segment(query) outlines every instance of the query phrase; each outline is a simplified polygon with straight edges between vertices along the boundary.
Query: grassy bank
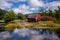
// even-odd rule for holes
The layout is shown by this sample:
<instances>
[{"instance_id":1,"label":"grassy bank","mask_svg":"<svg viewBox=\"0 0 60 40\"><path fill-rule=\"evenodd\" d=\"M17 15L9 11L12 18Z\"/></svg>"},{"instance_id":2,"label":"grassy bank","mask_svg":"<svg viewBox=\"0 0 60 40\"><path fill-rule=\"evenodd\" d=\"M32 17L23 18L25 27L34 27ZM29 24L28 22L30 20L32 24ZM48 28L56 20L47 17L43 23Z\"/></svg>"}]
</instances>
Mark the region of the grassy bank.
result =
<instances>
[{"instance_id":1,"label":"grassy bank","mask_svg":"<svg viewBox=\"0 0 60 40\"><path fill-rule=\"evenodd\" d=\"M29 28L30 29L30 28L35 28L36 27L36 28L39 28L39 27L51 27L52 30L54 28L54 29L60 28L60 24L55 23L53 21L40 21L36 23L26 23L26 24L21 24L21 23L15 24L15 23L10 23L5 26L9 30L10 29L10 30L14 28L22 29L21 28L25 27L25 28ZM10 28L12 28L10 29ZM17 21L16 21L17 22ZM20 22L20 21L19 22Z\"/></svg>"}]
</instances>

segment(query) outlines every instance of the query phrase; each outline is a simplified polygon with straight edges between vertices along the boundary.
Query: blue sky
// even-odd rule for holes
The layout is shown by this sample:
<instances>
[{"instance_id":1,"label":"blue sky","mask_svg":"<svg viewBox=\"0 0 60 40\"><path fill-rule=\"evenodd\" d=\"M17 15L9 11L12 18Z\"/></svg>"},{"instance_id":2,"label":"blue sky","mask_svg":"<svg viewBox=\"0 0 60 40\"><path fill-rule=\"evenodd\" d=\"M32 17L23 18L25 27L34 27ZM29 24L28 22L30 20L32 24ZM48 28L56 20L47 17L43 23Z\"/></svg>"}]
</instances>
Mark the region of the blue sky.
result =
<instances>
[{"instance_id":1,"label":"blue sky","mask_svg":"<svg viewBox=\"0 0 60 40\"><path fill-rule=\"evenodd\" d=\"M56 9L57 9L58 6L60 6L60 0L0 0L0 8L4 10L8 10L8 11L12 10L16 13L24 13L22 14L34 13L39 12L39 10L43 9L44 10L48 10L49 9L53 11Z\"/></svg>"}]
</instances>

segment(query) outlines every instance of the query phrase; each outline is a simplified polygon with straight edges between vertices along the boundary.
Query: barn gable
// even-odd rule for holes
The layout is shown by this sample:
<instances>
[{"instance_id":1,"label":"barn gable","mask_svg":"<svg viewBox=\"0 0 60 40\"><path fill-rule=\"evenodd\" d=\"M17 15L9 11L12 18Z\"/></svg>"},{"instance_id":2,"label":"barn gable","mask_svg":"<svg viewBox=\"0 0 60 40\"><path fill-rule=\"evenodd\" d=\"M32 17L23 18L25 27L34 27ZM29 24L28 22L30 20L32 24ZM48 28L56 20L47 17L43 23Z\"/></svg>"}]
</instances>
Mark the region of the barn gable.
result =
<instances>
[{"instance_id":1,"label":"barn gable","mask_svg":"<svg viewBox=\"0 0 60 40\"><path fill-rule=\"evenodd\" d=\"M28 22L36 22L40 20L40 15L38 14L29 14L27 18L28 18Z\"/></svg>"},{"instance_id":2,"label":"barn gable","mask_svg":"<svg viewBox=\"0 0 60 40\"><path fill-rule=\"evenodd\" d=\"M29 14L27 18L36 18L36 14Z\"/></svg>"}]
</instances>

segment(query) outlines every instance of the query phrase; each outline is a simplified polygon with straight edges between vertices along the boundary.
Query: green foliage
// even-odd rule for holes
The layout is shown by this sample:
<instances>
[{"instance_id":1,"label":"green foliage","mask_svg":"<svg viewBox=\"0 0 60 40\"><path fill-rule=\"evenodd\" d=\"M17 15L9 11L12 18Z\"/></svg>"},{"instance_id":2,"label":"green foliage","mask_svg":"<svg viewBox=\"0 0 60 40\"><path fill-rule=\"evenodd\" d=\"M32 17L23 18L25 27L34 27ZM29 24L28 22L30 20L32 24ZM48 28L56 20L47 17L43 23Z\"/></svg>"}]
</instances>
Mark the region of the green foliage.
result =
<instances>
[{"instance_id":1,"label":"green foliage","mask_svg":"<svg viewBox=\"0 0 60 40\"><path fill-rule=\"evenodd\" d=\"M56 23L60 23L60 20L59 19L55 19L54 22Z\"/></svg>"},{"instance_id":2,"label":"green foliage","mask_svg":"<svg viewBox=\"0 0 60 40\"><path fill-rule=\"evenodd\" d=\"M28 14L25 14L26 19L28 16Z\"/></svg>"},{"instance_id":3,"label":"green foliage","mask_svg":"<svg viewBox=\"0 0 60 40\"><path fill-rule=\"evenodd\" d=\"M55 17L55 13L51 10L50 9L48 13L49 15L50 16Z\"/></svg>"},{"instance_id":4,"label":"green foliage","mask_svg":"<svg viewBox=\"0 0 60 40\"><path fill-rule=\"evenodd\" d=\"M3 19L4 15L8 12L7 11L0 9L0 20Z\"/></svg>"},{"instance_id":5,"label":"green foliage","mask_svg":"<svg viewBox=\"0 0 60 40\"><path fill-rule=\"evenodd\" d=\"M58 10L55 10L56 16L55 14L56 19L60 19L60 7L58 7Z\"/></svg>"},{"instance_id":6,"label":"green foliage","mask_svg":"<svg viewBox=\"0 0 60 40\"><path fill-rule=\"evenodd\" d=\"M60 7L58 5L58 10L55 10L55 19L56 17L55 22L60 23Z\"/></svg>"},{"instance_id":7,"label":"green foliage","mask_svg":"<svg viewBox=\"0 0 60 40\"><path fill-rule=\"evenodd\" d=\"M26 16L24 14L18 13L18 15L17 15L19 19L24 20L26 19Z\"/></svg>"},{"instance_id":8,"label":"green foliage","mask_svg":"<svg viewBox=\"0 0 60 40\"><path fill-rule=\"evenodd\" d=\"M17 15L12 11L10 11L10 12L5 14L4 19L5 20L12 20L10 21L17 19Z\"/></svg>"}]
</instances>

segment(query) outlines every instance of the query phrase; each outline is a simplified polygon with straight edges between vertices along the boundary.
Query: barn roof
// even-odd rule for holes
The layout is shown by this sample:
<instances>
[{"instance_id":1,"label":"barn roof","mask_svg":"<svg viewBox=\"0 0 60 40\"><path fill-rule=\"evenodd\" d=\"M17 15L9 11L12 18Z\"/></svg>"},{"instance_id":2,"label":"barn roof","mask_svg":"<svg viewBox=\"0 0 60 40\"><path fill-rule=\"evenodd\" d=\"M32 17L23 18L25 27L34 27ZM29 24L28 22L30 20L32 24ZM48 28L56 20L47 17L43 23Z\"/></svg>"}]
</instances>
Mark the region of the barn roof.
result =
<instances>
[{"instance_id":1,"label":"barn roof","mask_svg":"<svg viewBox=\"0 0 60 40\"><path fill-rule=\"evenodd\" d=\"M27 18L35 18L37 14L29 14Z\"/></svg>"}]
</instances>

